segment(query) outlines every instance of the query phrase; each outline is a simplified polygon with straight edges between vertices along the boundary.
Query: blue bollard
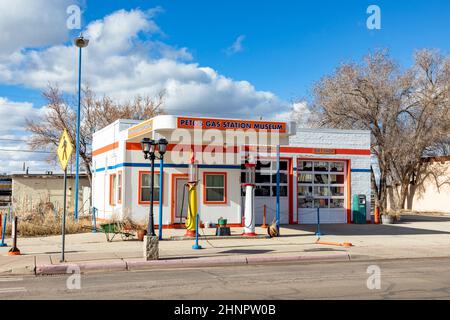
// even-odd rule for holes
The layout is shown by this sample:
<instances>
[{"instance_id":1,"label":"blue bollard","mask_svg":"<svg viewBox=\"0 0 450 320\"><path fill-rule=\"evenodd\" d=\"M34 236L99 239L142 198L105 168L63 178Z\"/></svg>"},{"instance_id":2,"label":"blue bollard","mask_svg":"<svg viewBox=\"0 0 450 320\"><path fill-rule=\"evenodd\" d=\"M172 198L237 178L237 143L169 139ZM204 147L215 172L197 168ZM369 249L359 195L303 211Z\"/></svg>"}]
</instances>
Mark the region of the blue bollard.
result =
<instances>
[{"instance_id":1,"label":"blue bollard","mask_svg":"<svg viewBox=\"0 0 450 320\"><path fill-rule=\"evenodd\" d=\"M318 237L322 236L322 234L320 230L320 209L318 206L317 211L317 227L316 236Z\"/></svg>"},{"instance_id":2,"label":"blue bollard","mask_svg":"<svg viewBox=\"0 0 450 320\"><path fill-rule=\"evenodd\" d=\"M4 241L6 229L7 218L7 214L4 214L2 228L2 233L0 247L6 247L7 245Z\"/></svg>"},{"instance_id":3,"label":"blue bollard","mask_svg":"<svg viewBox=\"0 0 450 320\"><path fill-rule=\"evenodd\" d=\"M199 220L199 216L197 212L196 219L196 236L195 243L192 247L192 249L196 250L201 249L203 248L198 244L198 234Z\"/></svg>"}]
</instances>

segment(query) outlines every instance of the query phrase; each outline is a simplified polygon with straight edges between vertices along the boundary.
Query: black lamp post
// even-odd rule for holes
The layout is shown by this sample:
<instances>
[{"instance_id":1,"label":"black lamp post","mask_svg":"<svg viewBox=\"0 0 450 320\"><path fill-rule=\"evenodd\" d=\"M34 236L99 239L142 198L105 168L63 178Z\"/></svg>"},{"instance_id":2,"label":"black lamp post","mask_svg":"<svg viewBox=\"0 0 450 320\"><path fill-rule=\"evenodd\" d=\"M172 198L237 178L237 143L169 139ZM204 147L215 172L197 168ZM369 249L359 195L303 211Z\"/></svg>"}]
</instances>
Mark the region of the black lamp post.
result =
<instances>
[{"instance_id":1,"label":"black lamp post","mask_svg":"<svg viewBox=\"0 0 450 320\"><path fill-rule=\"evenodd\" d=\"M149 220L147 232L148 236L156 236L155 232L154 223L153 205L154 197L154 160L158 159L162 160L166 151L168 143L166 139L162 138L157 141L147 138L143 138L141 142L142 148L144 155L144 159L150 159L151 163L150 189L150 201ZM159 155L156 155L156 151L157 147ZM160 220L160 228L162 222ZM162 174L162 172L159 173ZM162 199L159 200L162 201Z\"/></svg>"}]
</instances>

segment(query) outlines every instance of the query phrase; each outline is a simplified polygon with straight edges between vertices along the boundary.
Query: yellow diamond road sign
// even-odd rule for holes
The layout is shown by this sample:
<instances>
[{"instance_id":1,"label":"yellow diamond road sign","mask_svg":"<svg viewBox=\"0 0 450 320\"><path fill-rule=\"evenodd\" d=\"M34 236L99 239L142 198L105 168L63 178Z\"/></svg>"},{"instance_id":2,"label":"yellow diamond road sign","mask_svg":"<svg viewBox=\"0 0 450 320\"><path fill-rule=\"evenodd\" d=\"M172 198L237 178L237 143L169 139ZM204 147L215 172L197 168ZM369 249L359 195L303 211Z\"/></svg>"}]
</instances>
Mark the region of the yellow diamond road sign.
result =
<instances>
[{"instance_id":1,"label":"yellow diamond road sign","mask_svg":"<svg viewBox=\"0 0 450 320\"><path fill-rule=\"evenodd\" d=\"M57 154L60 165L62 169L62 170L66 170L66 168L70 159L74 149L70 138L67 131L65 129L60 138L59 144L57 150Z\"/></svg>"}]
</instances>

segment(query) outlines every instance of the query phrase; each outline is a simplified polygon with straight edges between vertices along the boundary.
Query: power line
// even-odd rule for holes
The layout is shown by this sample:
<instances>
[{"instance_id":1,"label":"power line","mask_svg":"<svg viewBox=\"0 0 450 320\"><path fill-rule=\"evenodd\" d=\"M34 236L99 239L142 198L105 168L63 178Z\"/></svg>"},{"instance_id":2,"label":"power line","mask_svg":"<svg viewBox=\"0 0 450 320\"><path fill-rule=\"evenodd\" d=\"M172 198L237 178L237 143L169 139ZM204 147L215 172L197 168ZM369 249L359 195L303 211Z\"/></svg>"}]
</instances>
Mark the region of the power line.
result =
<instances>
[{"instance_id":1,"label":"power line","mask_svg":"<svg viewBox=\"0 0 450 320\"><path fill-rule=\"evenodd\" d=\"M11 162L19 162L21 163L26 162L24 163L31 162L47 162L49 161L45 159L41 159L25 160L11 160L9 159L6 161Z\"/></svg>"},{"instance_id":2,"label":"power line","mask_svg":"<svg viewBox=\"0 0 450 320\"><path fill-rule=\"evenodd\" d=\"M54 152L39 150L27 150L5 149L0 149L0 151L11 152L20 152L37 153L41 153L50 154Z\"/></svg>"},{"instance_id":3,"label":"power line","mask_svg":"<svg viewBox=\"0 0 450 320\"><path fill-rule=\"evenodd\" d=\"M27 142L27 140L21 139L12 139L4 138L0 138L0 141L14 141Z\"/></svg>"}]
</instances>

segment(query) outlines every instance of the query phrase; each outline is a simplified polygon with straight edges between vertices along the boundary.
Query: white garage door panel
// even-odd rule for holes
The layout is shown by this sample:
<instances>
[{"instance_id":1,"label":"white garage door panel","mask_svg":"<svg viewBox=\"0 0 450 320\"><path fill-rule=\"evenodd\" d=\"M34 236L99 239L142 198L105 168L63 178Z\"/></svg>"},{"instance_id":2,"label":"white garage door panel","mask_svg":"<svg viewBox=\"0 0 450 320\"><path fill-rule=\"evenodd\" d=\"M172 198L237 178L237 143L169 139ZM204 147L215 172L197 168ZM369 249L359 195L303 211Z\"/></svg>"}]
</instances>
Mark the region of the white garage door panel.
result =
<instances>
[{"instance_id":1,"label":"white garage door panel","mask_svg":"<svg viewBox=\"0 0 450 320\"><path fill-rule=\"evenodd\" d=\"M256 225L260 225L263 223L263 219L264 205L266 205L266 223L269 224L272 222L276 215L276 198L270 197L255 197L254 207L255 213L255 221ZM281 224L289 224L289 206L288 197L280 197L280 214ZM243 196L242 201L242 216L244 213L244 207L245 199Z\"/></svg>"},{"instance_id":2,"label":"white garage door panel","mask_svg":"<svg viewBox=\"0 0 450 320\"><path fill-rule=\"evenodd\" d=\"M267 207L267 212L266 216L268 225L272 222L276 215L276 198L270 197L271 198L260 197L255 199L255 219L257 225L262 224L263 220L263 209L264 203ZM281 224L289 224L289 210L288 197L280 197L280 216Z\"/></svg>"},{"instance_id":3,"label":"white garage door panel","mask_svg":"<svg viewBox=\"0 0 450 320\"><path fill-rule=\"evenodd\" d=\"M346 214L346 210L341 208L337 209L321 208L320 211L320 222L324 224L341 223L346 223L347 221ZM317 224L317 209L303 208L299 210L299 218L300 224Z\"/></svg>"}]
</instances>

